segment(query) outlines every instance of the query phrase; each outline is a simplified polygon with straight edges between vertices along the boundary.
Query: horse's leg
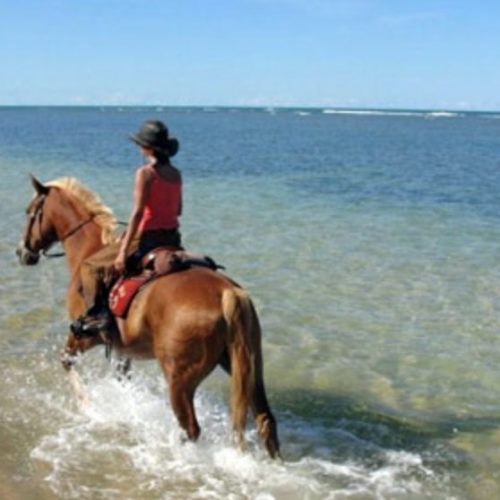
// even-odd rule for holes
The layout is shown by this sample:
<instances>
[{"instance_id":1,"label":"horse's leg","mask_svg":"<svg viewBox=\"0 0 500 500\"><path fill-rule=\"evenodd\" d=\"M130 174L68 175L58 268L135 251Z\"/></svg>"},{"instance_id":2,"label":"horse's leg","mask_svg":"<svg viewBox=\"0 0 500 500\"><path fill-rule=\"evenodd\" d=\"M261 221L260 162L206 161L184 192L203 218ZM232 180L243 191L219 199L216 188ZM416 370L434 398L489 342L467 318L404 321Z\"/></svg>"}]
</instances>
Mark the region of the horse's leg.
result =
<instances>
[{"instance_id":1,"label":"horse's leg","mask_svg":"<svg viewBox=\"0 0 500 500\"><path fill-rule=\"evenodd\" d=\"M280 457L279 450L279 444L276 421L269 406L263 381L261 377L259 378L257 373L257 378L254 388L251 400L251 405L255 418L256 426L258 434L271 458L275 458Z\"/></svg>"},{"instance_id":2,"label":"horse's leg","mask_svg":"<svg viewBox=\"0 0 500 500\"><path fill-rule=\"evenodd\" d=\"M263 372L263 362L261 340L261 331L258 317L252 303L250 301L250 314L252 318L251 327L251 338L250 342L254 356L254 384L252 389L251 400L250 404L255 417L256 426L258 434L271 458L280 458L277 426L275 418L271 411L267 398L264 381Z\"/></svg>"},{"instance_id":3,"label":"horse's leg","mask_svg":"<svg viewBox=\"0 0 500 500\"><path fill-rule=\"evenodd\" d=\"M140 334L138 328L130 327L127 320L119 317L115 317L121 343L124 347L128 347L132 345L136 341L140 338ZM129 313L129 318L133 314ZM139 313L135 312L136 317Z\"/></svg>"},{"instance_id":4,"label":"horse's leg","mask_svg":"<svg viewBox=\"0 0 500 500\"><path fill-rule=\"evenodd\" d=\"M88 406L90 402L88 394L84 388L83 384L79 375L75 368L78 350L77 349L77 345L72 334L69 334L63 351L60 356L60 360L64 369L65 369L68 374L68 378L76 398L81 407L83 408Z\"/></svg>"},{"instance_id":5,"label":"horse's leg","mask_svg":"<svg viewBox=\"0 0 500 500\"><path fill-rule=\"evenodd\" d=\"M178 421L179 425L186 433L189 440L196 441L200 433L200 427L197 421L193 402L195 390L199 383L199 379L195 369L190 369L171 358L165 359L156 354L168 385L169 391L169 396L172 409Z\"/></svg>"},{"instance_id":6,"label":"horse's leg","mask_svg":"<svg viewBox=\"0 0 500 500\"><path fill-rule=\"evenodd\" d=\"M81 407L84 408L89 406L90 402L88 395L84 388L80 377L78 373L74 367L69 369L68 373L70 384Z\"/></svg>"},{"instance_id":7,"label":"horse's leg","mask_svg":"<svg viewBox=\"0 0 500 500\"><path fill-rule=\"evenodd\" d=\"M130 380L131 378L130 369L131 371L131 359L127 357L126 358L120 357L118 361L116 369L117 375L118 380L120 381L124 379Z\"/></svg>"},{"instance_id":8,"label":"horse's leg","mask_svg":"<svg viewBox=\"0 0 500 500\"><path fill-rule=\"evenodd\" d=\"M78 373L74 367L76 360L76 355L73 353L66 347L64 351L61 354L61 362L64 368L68 374L68 378L76 398L79 403L82 407L88 406L90 401L87 393L84 389L82 384L81 379Z\"/></svg>"},{"instance_id":9,"label":"horse's leg","mask_svg":"<svg viewBox=\"0 0 500 500\"><path fill-rule=\"evenodd\" d=\"M195 441L198 439L200 432L200 428L196 418L193 399L194 399L194 390L190 390L185 387L183 383L178 383L174 381L169 384L169 392L171 404L180 426L186 432L188 437L191 441Z\"/></svg>"}]
</instances>

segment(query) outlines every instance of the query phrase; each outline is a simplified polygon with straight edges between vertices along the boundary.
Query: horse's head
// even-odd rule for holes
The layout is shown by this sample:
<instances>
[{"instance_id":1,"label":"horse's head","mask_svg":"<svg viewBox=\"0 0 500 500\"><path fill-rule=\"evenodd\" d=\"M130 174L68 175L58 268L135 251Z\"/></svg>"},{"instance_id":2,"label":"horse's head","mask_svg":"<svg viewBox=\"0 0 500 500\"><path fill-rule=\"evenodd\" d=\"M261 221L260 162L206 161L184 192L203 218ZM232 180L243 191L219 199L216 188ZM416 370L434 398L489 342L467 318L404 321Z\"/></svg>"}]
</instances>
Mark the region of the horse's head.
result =
<instances>
[{"instance_id":1,"label":"horse's head","mask_svg":"<svg viewBox=\"0 0 500 500\"><path fill-rule=\"evenodd\" d=\"M35 191L35 196L26 209L27 218L25 227L23 231L21 239L16 250L16 253L22 265L34 265L38 263L40 257L40 253L48 249L53 243L57 241L57 234L52 220L50 206L52 193L53 189L44 185L31 175L31 181Z\"/></svg>"}]
</instances>

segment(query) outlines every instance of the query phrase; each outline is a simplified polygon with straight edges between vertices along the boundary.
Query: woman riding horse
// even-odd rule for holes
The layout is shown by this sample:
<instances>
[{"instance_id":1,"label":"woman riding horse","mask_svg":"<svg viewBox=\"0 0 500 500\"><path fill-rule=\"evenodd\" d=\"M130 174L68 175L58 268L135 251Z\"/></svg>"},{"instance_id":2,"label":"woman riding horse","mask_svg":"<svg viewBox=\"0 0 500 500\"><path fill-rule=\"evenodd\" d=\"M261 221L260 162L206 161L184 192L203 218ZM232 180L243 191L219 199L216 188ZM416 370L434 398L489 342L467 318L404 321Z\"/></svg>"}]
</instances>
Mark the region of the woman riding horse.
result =
<instances>
[{"instance_id":1,"label":"woman riding horse","mask_svg":"<svg viewBox=\"0 0 500 500\"><path fill-rule=\"evenodd\" d=\"M133 267L142 257L155 248L165 246L181 249L181 237L179 231L179 217L182 211L182 180L180 171L169 161L177 152L179 147L178 139L170 137L167 127L160 121L146 121L138 132L129 137L138 145L147 162L136 171L134 193L134 202L127 229L120 243L104 249L87 260L82 269L82 290L88 312L71 324L71 329L75 335L106 335L114 326L114 321L107 306L107 292L98 293L102 290L103 275L113 275L112 268L119 274L123 274L127 267Z\"/></svg>"},{"instance_id":2,"label":"woman riding horse","mask_svg":"<svg viewBox=\"0 0 500 500\"><path fill-rule=\"evenodd\" d=\"M251 299L245 291L225 275L206 268L194 267L184 271L163 276L151 282L135 296L122 326L128 342L123 342L120 336L111 337L113 348L118 354L131 358L156 359L168 382L168 390L172 408L181 427L192 441L196 440L200 433L194 405L194 398L197 387L218 365L231 375L230 403L233 426L238 441L242 446L248 410L252 408L258 434L271 457L279 456L277 425L267 399L264 381L260 323ZM70 278L67 293L67 308L70 319L75 319L85 311L85 305L81 294L80 273L83 263L112 240L115 222L111 211L100 202L97 197L74 179L64 178L44 184L32 178L36 193L26 210L27 220L17 252L20 262L25 265L36 265L43 254L57 241L63 244ZM79 336L69 333L61 361L74 381L75 377L74 361L77 355L103 343L100 336Z\"/></svg>"}]
</instances>

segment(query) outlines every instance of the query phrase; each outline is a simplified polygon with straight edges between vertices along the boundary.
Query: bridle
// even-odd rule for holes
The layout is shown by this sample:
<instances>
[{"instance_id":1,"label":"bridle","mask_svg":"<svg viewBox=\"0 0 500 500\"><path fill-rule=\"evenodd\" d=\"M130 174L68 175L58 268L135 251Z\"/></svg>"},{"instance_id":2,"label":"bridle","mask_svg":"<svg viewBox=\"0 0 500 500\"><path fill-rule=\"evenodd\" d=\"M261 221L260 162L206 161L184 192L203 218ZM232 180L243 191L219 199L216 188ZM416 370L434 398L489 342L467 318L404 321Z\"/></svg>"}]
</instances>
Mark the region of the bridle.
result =
<instances>
[{"instance_id":1,"label":"bridle","mask_svg":"<svg viewBox=\"0 0 500 500\"><path fill-rule=\"evenodd\" d=\"M24 250L30 257L35 258L39 257L40 252L36 252L31 249L28 242L29 238L36 223L38 222L40 237L42 234L41 227L42 229L43 209L47 194L40 195L40 200L32 214L29 214L29 223L26 231L26 235L24 245ZM95 215L91 215L89 218L81 222L71 229L62 237L58 241L62 243L72 236L89 223L93 221ZM45 258L56 258L65 256L64 252L48 254L48 252L52 244L49 244L46 248L42 248L41 253Z\"/></svg>"}]
</instances>

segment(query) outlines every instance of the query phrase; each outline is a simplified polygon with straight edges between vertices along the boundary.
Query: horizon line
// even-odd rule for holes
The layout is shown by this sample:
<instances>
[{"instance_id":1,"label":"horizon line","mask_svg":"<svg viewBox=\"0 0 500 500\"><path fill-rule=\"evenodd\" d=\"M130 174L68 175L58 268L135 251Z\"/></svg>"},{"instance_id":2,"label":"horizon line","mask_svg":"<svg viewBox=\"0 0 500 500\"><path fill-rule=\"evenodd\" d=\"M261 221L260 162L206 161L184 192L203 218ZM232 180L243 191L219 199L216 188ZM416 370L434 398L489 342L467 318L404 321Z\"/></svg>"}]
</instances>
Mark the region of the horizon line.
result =
<instances>
[{"instance_id":1,"label":"horizon line","mask_svg":"<svg viewBox=\"0 0 500 500\"><path fill-rule=\"evenodd\" d=\"M406 112L410 111L423 113L428 112L478 113L500 113L500 109L473 109L453 108L391 107L371 107L367 106L359 107L338 106L330 105L260 105L242 104L238 105L224 104L215 105L205 104L102 104L68 104L0 104L0 108L99 108L181 108L218 109L281 109L285 110L296 109L314 110L363 111L371 111Z\"/></svg>"}]
</instances>

